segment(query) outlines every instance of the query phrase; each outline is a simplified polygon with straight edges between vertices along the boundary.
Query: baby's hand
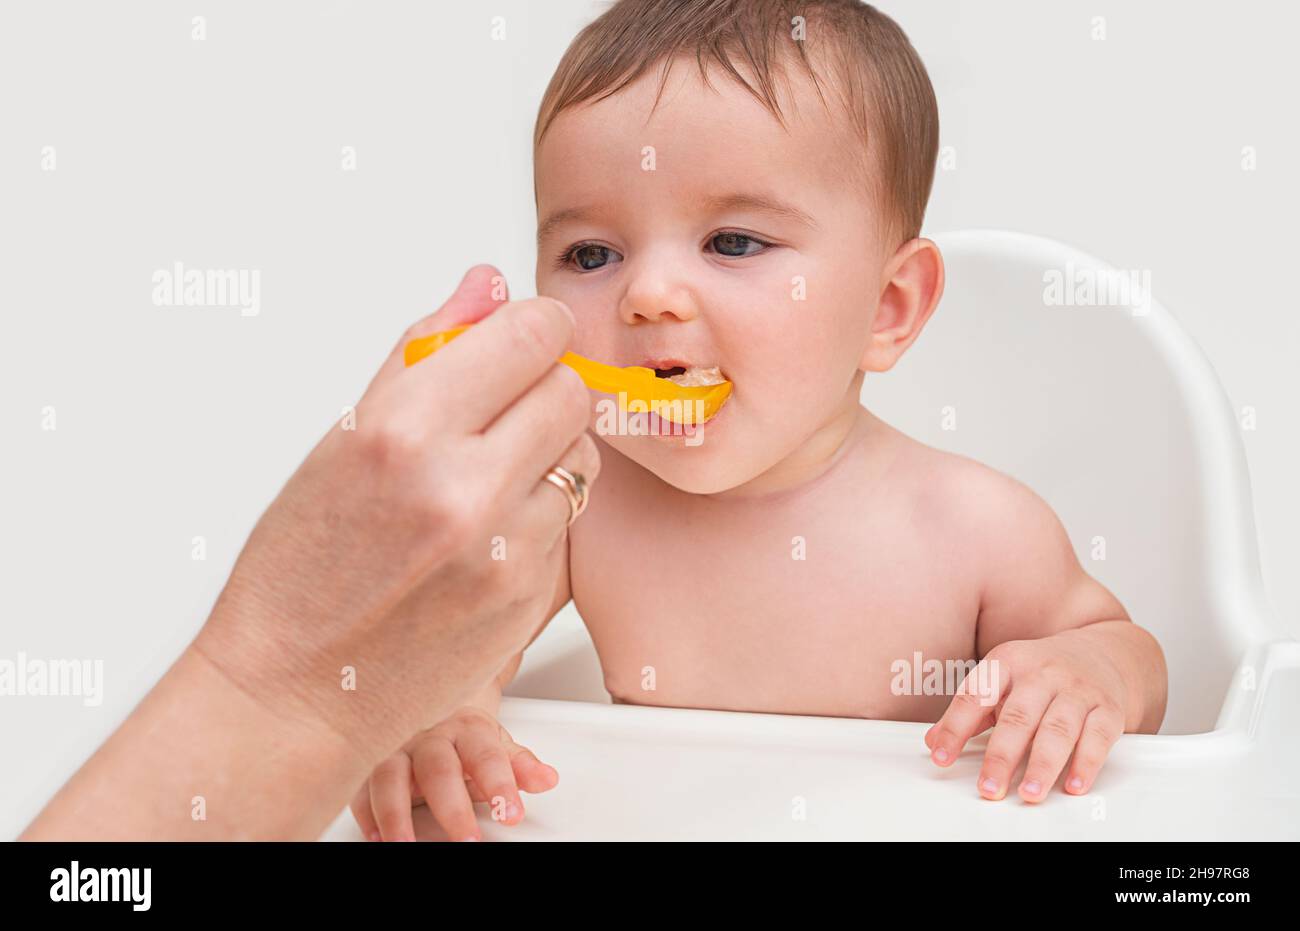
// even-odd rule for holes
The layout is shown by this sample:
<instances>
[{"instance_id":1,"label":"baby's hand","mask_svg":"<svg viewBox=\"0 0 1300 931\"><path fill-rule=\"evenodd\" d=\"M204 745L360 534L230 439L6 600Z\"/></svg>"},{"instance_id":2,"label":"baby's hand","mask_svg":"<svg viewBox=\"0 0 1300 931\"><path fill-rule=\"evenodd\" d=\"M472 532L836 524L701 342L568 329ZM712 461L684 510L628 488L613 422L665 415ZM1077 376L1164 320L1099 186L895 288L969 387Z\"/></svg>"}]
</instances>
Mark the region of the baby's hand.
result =
<instances>
[{"instance_id":1,"label":"baby's hand","mask_svg":"<svg viewBox=\"0 0 1300 931\"><path fill-rule=\"evenodd\" d=\"M950 766L969 740L993 725L977 787L986 799L1001 800L1009 790L1012 776L1028 751L1028 762L1018 792L1026 802L1042 801L1074 754L1064 786L1066 792L1077 795L1087 793L1114 743L1124 731L1134 699L1119 668L1103 648L1073 630L1036 640L1011 640L993 648L963 682L946 712L924 737L935 764Z\"/></svg>"},{"instance_id":2,"label":"baby's hand","mask_svg":"<svg viewBox=\"0 0 1300 931\"><path fill-rule=\"evenodd\" d=\"M525 814L518 790L539 794L556 786L559 776L553 768L540 762L528 749L518 745L492 715L481 708L466 706L438 725L417 735L401 750L375 768L350 805L363 834L370 840L415 840L411 806L422 799L451 840L482 840L472 802L490 802L493 819L506 824L517 824Z\"/></svg>"}]
</instances>

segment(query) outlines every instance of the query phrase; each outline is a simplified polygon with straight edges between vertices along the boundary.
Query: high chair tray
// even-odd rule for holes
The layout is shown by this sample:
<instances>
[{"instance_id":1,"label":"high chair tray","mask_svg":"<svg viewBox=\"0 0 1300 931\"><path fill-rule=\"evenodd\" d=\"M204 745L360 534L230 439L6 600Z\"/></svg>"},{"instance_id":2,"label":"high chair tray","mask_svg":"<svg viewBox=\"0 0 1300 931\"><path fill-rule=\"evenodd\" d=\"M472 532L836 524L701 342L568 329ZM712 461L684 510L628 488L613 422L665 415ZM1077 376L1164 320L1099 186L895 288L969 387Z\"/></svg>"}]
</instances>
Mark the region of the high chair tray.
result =
<instances>
[{"instance_id":1,"label":"high chair tray","mask_svg":"<svg viewBox=\"0 0 1300 931\"><path fill-rule=\"evenodd\" d=\"M548 793L524 796L526 820L511 828L491 822L486 805L478 805L485 840L1250 840L1300 840L1300 689L1300 643L1270 644L1256 660L1266 673L1246 700L1234 703L1215 732L1173 736L1124 735L1089 795L1073 798L1056 787L1044 802L1030 806L1013 795L998 803L981 799L975 787L986 737L976 738L954 765L942 770L930 762L922 739L926 724L709 711L506 697L500 718L515 739L560 771L559 785ZM324 839L360 840L360 833L345 811ZM417 838L442 839L426 808L416 809Z\"/></svg>"}]
</instances>

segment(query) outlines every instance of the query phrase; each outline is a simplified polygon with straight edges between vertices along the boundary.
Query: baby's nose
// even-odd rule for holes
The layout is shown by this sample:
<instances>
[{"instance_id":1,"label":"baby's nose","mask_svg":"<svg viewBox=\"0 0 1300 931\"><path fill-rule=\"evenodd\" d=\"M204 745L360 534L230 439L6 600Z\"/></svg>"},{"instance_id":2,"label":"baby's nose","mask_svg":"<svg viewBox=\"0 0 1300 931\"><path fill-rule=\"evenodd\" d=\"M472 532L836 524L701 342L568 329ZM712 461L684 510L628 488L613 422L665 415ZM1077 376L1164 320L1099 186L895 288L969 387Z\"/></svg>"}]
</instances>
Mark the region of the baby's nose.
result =
<instances>
[{"instance_id":1,"label":"baby's nose","mask_svg":"<svg viewBox=\"0 0 1300 931\"><path fill-rule=\"evenodd\" d=\"M641 323L672 321L684 322L699 317L699 307L690 289L681 285L665 282L637 281L629 288L620 304L620 316L623 322L634 325Z\"/></svg>"}]
</instances>

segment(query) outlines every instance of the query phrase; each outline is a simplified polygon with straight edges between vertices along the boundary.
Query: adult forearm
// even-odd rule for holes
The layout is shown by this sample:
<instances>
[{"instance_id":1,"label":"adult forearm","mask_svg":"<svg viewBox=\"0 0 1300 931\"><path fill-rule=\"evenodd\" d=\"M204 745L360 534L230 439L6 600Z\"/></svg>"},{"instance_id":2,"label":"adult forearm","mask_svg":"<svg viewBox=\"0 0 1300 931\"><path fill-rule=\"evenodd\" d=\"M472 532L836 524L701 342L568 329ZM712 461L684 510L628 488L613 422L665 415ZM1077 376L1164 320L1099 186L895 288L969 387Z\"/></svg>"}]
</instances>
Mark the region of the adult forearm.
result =
<instances>
[{"instance_id":1,"label":"adult forearm","mask_svg":"<svg viewBox=\"0 0 1300 931\"><path fill-rule=\"evenodd\" d=\"M193 647L184 652L136 710L55 797L22 836L29 840L76 839L133 839L224 840L254 838L315 839L376 762L357 753L342 736L321 725L276 715L235 686Z\"/></svg>"}]
</instances>

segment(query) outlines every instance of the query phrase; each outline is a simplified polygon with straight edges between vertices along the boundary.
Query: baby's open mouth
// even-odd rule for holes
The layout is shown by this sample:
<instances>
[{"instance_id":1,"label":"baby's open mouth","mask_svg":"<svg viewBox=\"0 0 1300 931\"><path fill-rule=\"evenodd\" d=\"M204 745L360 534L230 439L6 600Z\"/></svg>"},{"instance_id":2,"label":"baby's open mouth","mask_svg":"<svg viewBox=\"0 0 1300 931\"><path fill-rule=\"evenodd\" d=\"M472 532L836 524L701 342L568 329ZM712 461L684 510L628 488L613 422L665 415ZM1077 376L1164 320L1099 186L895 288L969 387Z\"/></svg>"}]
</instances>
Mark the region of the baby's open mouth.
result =
<instances>
[{"instance_id":1,"label":"baby's open mouth","mask_svg":"<svg viewBox=\"0 0 1300 931\"><path fill-rule=\"evenodd\" d=\"M667 367L654 367L656 377L665 379L681 387L701 387L718 385L726 381L718 366L689 366L676 365Z\"/></svg>"},{"instance_id":2,"label":"baby's open mouth","mask_svg":"<svg viewBox=\"0 0 1300 931\"><path fill-rule=\"evenodd\" d=\"M674 424L700 426L710 421L731 396L733 387L728 376L719 365L694 364L682 356L650 356L634 366L640 370L640 399L655 420L655 415ZM652 373L657 384L650 384L646 376ZM620 399L620 408L632 401ZM682 429L676 426L672 435L676 435Z\"/></svg>"}]
</instances>

